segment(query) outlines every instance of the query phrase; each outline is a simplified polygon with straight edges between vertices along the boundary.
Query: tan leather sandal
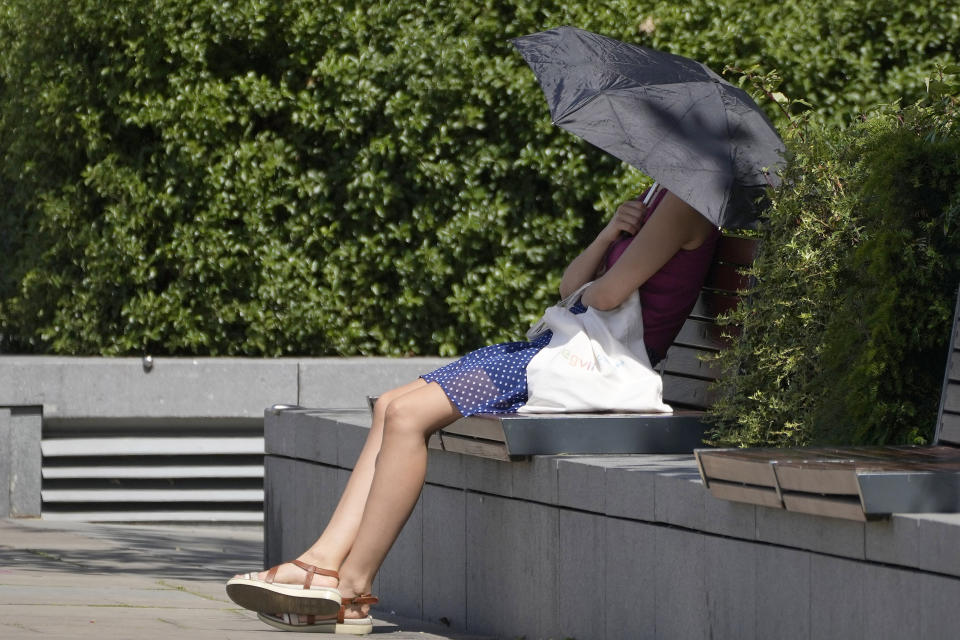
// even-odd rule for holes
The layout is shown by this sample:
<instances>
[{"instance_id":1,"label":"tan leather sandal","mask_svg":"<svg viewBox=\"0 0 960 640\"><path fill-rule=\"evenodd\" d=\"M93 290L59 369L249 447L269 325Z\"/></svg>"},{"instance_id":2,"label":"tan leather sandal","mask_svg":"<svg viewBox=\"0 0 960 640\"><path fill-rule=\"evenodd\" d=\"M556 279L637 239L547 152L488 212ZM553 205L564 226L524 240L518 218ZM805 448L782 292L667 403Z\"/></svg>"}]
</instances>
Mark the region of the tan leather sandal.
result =
<instances>
[{"instance_id":1,"label":"tan leather sandal","mask_svg":"<svg viewBox=\"0 0 960 640\"><path fill-rule=\"evenodd\" d=\"M363 594L358 596L343 598L336 618L323 618L313 615L302 615L294 613L286 613L274 614L258 613L258 618L263 622L275 628L287 631L364 635L371 633L373 628L373 620L371 616L358 619L344 619L346 606L369 604L376 604L379 599L369 594Z\"/></svg>"},{"instance_id":2,"label":"tan leather sandal","mask_svg":"<svg viewBox=\"0 0 960 640\"><path fill-rule=\"evenodd\" d=\"M258 612L271 611L281 611L299 614L313 615L322 618L332 618L342 611L342 596L337 588L313 585L314 576L319 575L333 577L339 581L339 574L335 571L320 568L294 559L292 564L307 572L303 584L277 583L275 578L280 565L271 567L262 581L254 571L231 579L227 582L226 589L227 594L233 602L247 609Z\"/></svg>"}]
</instances>

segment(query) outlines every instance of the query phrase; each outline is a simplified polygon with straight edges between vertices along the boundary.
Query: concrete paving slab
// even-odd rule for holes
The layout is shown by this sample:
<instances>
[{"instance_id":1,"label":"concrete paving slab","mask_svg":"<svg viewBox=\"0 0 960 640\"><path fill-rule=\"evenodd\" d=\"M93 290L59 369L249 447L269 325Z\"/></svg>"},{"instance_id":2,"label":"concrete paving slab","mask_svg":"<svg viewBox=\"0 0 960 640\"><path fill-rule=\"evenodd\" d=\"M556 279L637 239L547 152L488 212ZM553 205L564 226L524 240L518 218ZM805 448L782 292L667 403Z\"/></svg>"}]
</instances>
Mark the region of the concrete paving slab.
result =
<instances>
[{"instance_id":1,"label":"concrete paving slab","mask_svg":"<svg viewBox=\"0 0 960 640\"><path fill-rule=\"evenodd\" d=\"M0 601L6 606L29 606L38 601L52 600L64 606L117 607L148 608L215 608L223 606L223 597L210 598L179 589L169 583L150 584L143 580L136 586L129 580L124 584L117 584L92 576L83 576L81 580L74 580L65 585L21 584L0 584Z\"/></svg>"},{"instance_id":2,"label":"concrete paving slab","mask_svg":"<svg viewBox=\"0 0 960 640\"><path fill-rule=\"evenodd\" d=\"M265 637L276 632L257 620L255 613L239 608L226 597L224 583L232 574L262 567L262 528L255 526L170 526L112 525L0 519L0 638L7 640L50 638L80 640L167 638L198 640ZM397 640L484 640L480 635L450 634L441 626L434 626L391 615L382 620L376 609L374 634L386 634ZM324 637L350 638L355 636L333 635Z\"/></svg>"}]
</instances>

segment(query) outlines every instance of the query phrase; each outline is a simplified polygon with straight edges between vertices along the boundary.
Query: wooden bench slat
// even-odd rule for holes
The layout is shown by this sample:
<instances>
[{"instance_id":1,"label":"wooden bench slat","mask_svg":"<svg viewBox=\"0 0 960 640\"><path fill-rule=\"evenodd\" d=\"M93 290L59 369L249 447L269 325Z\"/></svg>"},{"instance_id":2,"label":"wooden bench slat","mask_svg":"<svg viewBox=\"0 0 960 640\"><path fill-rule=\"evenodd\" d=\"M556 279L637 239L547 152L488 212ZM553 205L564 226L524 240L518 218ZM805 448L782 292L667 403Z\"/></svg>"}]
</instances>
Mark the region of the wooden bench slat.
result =
<instances>
[{"instance_id":1,"label":"wooden bench slat","mask_svg":"<svg viewBox=\"0 0 960 640\"><path fill-rule=\"evenodd\" d=\"M714 380L718 377L719 372L715 363L701 359L701 356L705 354L705 350L692 348L680 345L674 345L668 352L662 366L664 374L672 374L680 376L690 376L703 379Z\"/></svg>"},{"instance_id":2,"label":"wooden bench slat","mask_svg":"<svg viewBox=\"0 0 960 640\"><path fill-rule=\"evenodd\" d=\"M729 333L728 328L722 328L713 323L702 320L689 319L683 326L673 344L702 349L716 351L729 346L730 339L724 336L725 332Z\"/></svg>"},{"instance_id":3,"label":"wooden bench slat","mask_svg":"<svg viewBox=\"0 0 960 640\"><path fill-rule=\"evenodd\" d=\"M817 473L809 473L809 467L802 462L792 464L788 463L782 464L775 463L771 465L777 480L778 485L782 491L789 491L825 494L851 495L856 496L858 492L858 486L855 469L849 467L833 465L832 467L822 462Z\"/></svg>"},{"instance_id":4,"label":"wooden bench slat","mask_svg":"<svg viewBox=\"0 0 960 640\"><path fill-rule=\"evenodd\" d=\"M714 455L717 451L703 450L697 450L695 453L705 484L712 486L715 481L723 481L733 483L768 487L772 488L776 487L776 477L769 460L758 457L754 459L733 455Z\"/></svg>"},{"instance_id":5,"label":"wooden bench slat","mask_svg":"<svg viewBox=\"0 0 960 640\"><path fill-rule=\"evenodd\" d=\"M759 243L757 239L748 237L731 235L723 235L718 242L715 253L714 260L745 266L752 264L759 249Z\"/></svg>"},{"instance_id":6,"label":"wooden bench slat","mask_svg":"<svg viewBox=\"0 0 960 640\"><path fill-rule=\"evenodd\" d=\"M730 311L736 307L740 300L738 296L728 293L716 291L704 290L701 293L694 307L689 314L690 318L705 320L715 320L718 315Z\"/></svg>"},{"instance_id":7,"label":"wooden bench slat","mask_svg":"<svg viewBox=\"0 0 960 640\"><path fill-rule=\"evenodd\" d=\"M474 438L459 436L455 434L444 433L441 437L442 443L442 448L446 451L504 461L509 461L511 458L504 443Z\"/></svg>"},{"instance_id":8,"label":"wooden bench slat","mask_svg":"<svg viewBox=\"0 0 960 640\"><path fill-rule=\"evenodd\" d=\"M960 381L960 357L954 356L950 360L950 365L948 371L948 379L952 381Z\"/></svg>"},{"instance_id":9,"label":"wooden bench slat","mask_svg":"<svg viewBox=\"0 0 960 640\"><path fill-rule=\"evenodd\" d=\"M864 522L867 518L859 499L845 496L824 496L783 492L781 497L786 510L816 515Z\"/></svg>"},{"instance_id":10,"label":"wooden bench slat","mask_svg":"<svg viewBox=\"0 0 960 640\"><path fill-rule=\"evenodd\" d=\"M714 263L709 272L706 278L704 286L709 289L715 289L730 292L735 292L748 289L750 285L750 277L742 272L740 267L736 265Z\"/></svg>"},{"instance_id":11,"label":"wooden bench slat","mask_svg":"<svg viewBox=\"0 0 960 640\"><path fill-rule=\"evenodd\" d=\"M945 413L941 416L940 435L939 442L960 446L960 415L953 413Z\"/></svg>"},{"instance_id":12,"label":"wooden bench slat","mask_svg":"<svg viewBox=\"0 0 960 640\"><path fill-rule=\"evenodd\" d=\"M703 409L711 405L714 399L714 394L710 388L711 381L664 373L663 377L663 399L668 404L678 404L688 407Z\"/></svg>"},{"instance_id":13,"label":"wooden bench slat","mask_svg":"<svg viewBox=\"0 0 960 640\"><path fill-rule=\"evenodd\" d=\"M780 496L775 489L768 487L753 486L719 480L713 480L709 486L709 490L715 498L747 503L774 508L783 508Z\"/></svg>"},{"instance_id":14,"label":"wooden bench slat","mask_svg":"<svg viewBox=\"0 0 960 640\"><path fill-rule=\"evenodd\" d=\"M946 396L944 398L943 407L943 411L950 413L960 413L960 393L956 392L960 390L960 384L950 382L948 385Z\"/></svg>"},{"instance_id":15,"label":"wooden bench slat","mask_svg":"<svg viewBox=\"0 0 960 640\"><path fill-rule=\"evenodd\" d=\"M493 441L504 442L505 438L503 428L501 422L491 416L480 415L476 415L460 419L443 429L443 432L449 434L456 434Z\"/></svg>"}]
</instances>

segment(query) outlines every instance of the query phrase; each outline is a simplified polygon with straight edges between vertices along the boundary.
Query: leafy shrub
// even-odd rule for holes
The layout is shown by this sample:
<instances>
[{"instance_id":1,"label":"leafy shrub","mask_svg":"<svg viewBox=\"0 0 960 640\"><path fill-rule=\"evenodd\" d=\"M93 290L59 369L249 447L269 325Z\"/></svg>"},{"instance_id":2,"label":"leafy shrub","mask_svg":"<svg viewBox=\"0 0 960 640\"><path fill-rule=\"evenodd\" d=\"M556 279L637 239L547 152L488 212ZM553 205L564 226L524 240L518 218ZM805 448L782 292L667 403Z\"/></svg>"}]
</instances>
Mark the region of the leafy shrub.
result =
<instances>
[{"instance_id":1,"label":"leafy shrub","mask_svg":"<svg viewBox=\"0 0 960 640\"><path fill-rule=\"evenodd\" d=\"M6 234L0 316L7 350L114 354L142 352L181 354L387 353L455 351L510 335L553 295L558 269L599 225L615 191L638 188L641 177L550 126L535 82L499 27L504 17L481 16L480 8L408 3L345 7L312 2L104 1L27 0L11 3L4 16L3 137L12 141L3 165L3 214ZM519 33L534 30L532 18L506 5Z\"/></svg>"},{"instance_id":2,"label":"leafy shrub","mask_svg":"<svg viewBox=\"0 0 960 640\"><path fill-rule=\"evenodd\" d=\"M0 11L0 351L75 354L143 353L232 355L457 353L493 340L512 339L554 296L559 270L597 230L616 201L639 190L646 179L549 124L540 89L506 39L560 24L572 24L702 59L717 69L760 62L783 69L783 91L827 106L829 120L849 119L853 110L905 94L934 62L956 57L959 20L953 1L936 0L916 9L887 0L778 3L724 0L569 3L538 1L359 3L251 0L6 0Z\"/></svg>"},{"instance_id":3,"label":"leafy shrub","mask_svg":"<svg viewBox=\"0 0 960 640\"><path fill-rule=\"evenodd\" d=\"M892 0L855 0L766 2L762 0L706 0L692 3L663 2L651 13L653 46L708 61L720 68L732 64L745 68L756 62L766 69L778 69L784 78L781 87L784 94L815 104L826 122L843 127L863 111L901 99L906 105L923 98L922 78L931 77L937 67L957 62L960 45L956 35L960 26L960 9L954 0L931 0L923 3Z\"/></svg>"},{"instance_id":4,"label":"leafy shrub","mask_svg":"<svg viewBox=\"0 0 960 640\"><path fill-rule=\"evenodd\" d=\"M793 158L760 235L762 251L751 271L757 282L743 306L729 319L742 326L742 337L718 359L726 374L718 385L722 400L713 408L715 442L726 445L801 445L813 443L920 443L932 435L960 272L960 112L956 98L941 97L932 104L884 108L842 130L810 128L792 142Z\"/></svg>"}]
</instances>

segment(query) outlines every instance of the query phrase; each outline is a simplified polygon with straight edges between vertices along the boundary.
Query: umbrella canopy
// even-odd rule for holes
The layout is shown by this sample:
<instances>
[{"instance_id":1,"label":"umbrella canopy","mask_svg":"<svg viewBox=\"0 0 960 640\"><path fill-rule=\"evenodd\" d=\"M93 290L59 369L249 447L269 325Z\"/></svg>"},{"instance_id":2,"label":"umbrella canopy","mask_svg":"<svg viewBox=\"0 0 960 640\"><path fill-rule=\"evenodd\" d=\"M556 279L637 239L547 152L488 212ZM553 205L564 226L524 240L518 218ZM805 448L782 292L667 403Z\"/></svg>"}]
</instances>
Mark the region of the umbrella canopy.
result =
<instances>
[{"instance_id":1,"label":"umbrella canopy","mask_svg":"<svg viewBox=\"0 0 960 640\"><path fill-rule=\"evenodd\" d=\"M561 27L511 40L534 72L546 96L553 122L649 175L720 227L750 227L757 220L766 186L778 184L777 169L783 167L784 144L766 116L746 92L730 84L701 63L680 56L622 42L573 27Z\"/></svg>"}]
</instances>

